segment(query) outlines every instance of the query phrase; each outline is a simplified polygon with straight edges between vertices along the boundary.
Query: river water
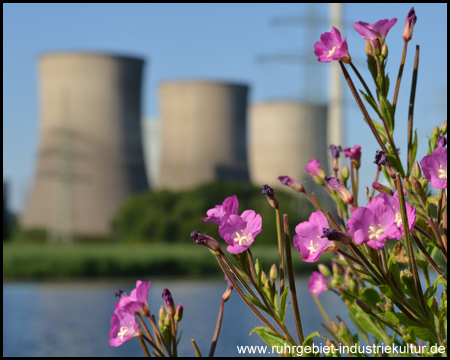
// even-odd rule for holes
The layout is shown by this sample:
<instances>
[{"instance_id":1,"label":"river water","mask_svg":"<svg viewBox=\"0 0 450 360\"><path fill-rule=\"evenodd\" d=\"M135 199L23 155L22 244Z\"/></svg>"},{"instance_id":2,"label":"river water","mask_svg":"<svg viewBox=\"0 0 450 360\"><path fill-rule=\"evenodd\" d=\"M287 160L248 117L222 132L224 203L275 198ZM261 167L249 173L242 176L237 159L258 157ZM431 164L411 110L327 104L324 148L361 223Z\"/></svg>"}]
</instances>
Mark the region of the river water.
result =
<instances>
[{"instance_id":1,"label":"river water","mask_svg":"<svg viewBox=\"0 0 450 360\"><path fill-rule=\"evenodd\" d=\"M114 295L115 290L121 289L129 293L135 286L135 280L127 279L60 282L3 282L3 356L144 356L137 339L133 339L119 347L111 347L108 342L111 316L117 299ZM184 316L178 328L183 332L178 352L184 356L196 356L190 340L195 339L203 356L207 356L215 326L221 297L226 288L226 282L218 280L153 280L149 290L149 308L156 316L163 302L161 295L164 288L168 288L171 292L176 304L182 303L184 307ZM254 345L265 345L256 333L249 336L250 331L257 326L262 326L260 321L245 305L235 291L225 306L224 318L216 351L216 356L245 356L238 353L237 346ZM319 325L323 320L307 287L309 279L307 277L298 279L297 288L304 333L308 334L314 331L325 332ZM343 302L338 296L330 292L325 292L319 298L331 318L337 313L348 323L347 311ZM291 304L288 308L287 319L291 333L295 338L295 330L292 319ZM146 282L152 279L141 278Z\"/></svg>"}]
</instances>

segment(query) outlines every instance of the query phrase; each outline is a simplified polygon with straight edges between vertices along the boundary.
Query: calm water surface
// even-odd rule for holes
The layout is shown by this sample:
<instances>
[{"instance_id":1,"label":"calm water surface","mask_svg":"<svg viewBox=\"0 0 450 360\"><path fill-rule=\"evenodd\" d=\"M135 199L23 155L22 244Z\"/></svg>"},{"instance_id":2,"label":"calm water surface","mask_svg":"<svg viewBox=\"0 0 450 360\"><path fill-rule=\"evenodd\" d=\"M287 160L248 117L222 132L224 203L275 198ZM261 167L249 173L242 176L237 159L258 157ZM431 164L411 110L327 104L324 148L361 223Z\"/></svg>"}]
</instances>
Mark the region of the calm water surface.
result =
<instances>
[{"instance_id":1,"label":"calm water surface","mask_svg":"<svg viewBox=\"0 0 450 360\"><path fill-rule=\"evenodd\" d=\"M135 280L122 279L118 280L31 283L3 282L3 356L143 356L138 340L134 339L117 348L110 346L108 342L111 316L117 299L114 295L114 290L121 289L129 293L135 286ZM149 305L151 312L157 315L163 302L161 295L164 288L170 288L176 304L182 303L184 307L184 316L178 328L183 332L179 348L180 354L184 356L195 356L190 340L195 339L203 355L207 357L217 317L221 297L226 288L226 281L174 280L153 280L149 290ZM237 353L238 345L265 345L257 334L248 335L254 327L261 326L260 320L247 308L236 292L225 305L224 318L215 355L226 356L244 356ZM297 284L300 299L299 304L305 334L315 331L324 332L319 324L323 321L311 295L307 291L308 278L300 278ZM347 322L347 311L342 301L334 294L328 292L320 295L320 299L331 318L337 313ZM288 318L291 334L296 334L292 318ZM288 317L292 314L288 306Z\"/></svg>"}]
</instances>

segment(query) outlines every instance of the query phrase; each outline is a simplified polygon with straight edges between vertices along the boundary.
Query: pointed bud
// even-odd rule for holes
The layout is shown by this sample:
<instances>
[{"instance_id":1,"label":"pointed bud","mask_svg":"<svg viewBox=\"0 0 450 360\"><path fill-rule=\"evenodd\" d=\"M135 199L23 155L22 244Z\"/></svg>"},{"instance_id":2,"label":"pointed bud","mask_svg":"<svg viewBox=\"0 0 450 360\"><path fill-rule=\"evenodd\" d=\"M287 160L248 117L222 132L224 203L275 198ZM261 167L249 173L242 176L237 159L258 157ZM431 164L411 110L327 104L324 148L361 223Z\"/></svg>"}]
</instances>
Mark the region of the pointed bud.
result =
<instances>
[{"instance_id":1,"label":"pointed bud","mask_svg":"<svg viewBox=\"0 0 450 360\"><path fill-rule=\"evenodd\" d=\"M277 279L278 275L277 266L274 264L273 264L270 270L270 274L269 275L271 280L274 281Z\"/></svg>"},{"instance_id":2,"label":"pointed bud","mask_svg":"<svg viewBox=\"0 0 450 360\"><path fill-rule=\"evenodd\" d=\"M438 126L436 126L433 130L433 131L431 135L431 140L433 147L433 149L435 149L437 145L437 140L440 134L440 130Z\"/></svg>"},{"instance_id":3,"label":"pointed bud","mask_svg":"<svg viewBox=\"0 0 450 360\"><path fill-rule=\"evenodd\" d=\"M380 313L384 313L385 311L385 309L383 305L379 303L376 303L376 306L378 310Z\"/></svg>"},{"instance_id":4,"label":"pointed bud","mask_svg":"<svg viewBox=\"0 0 450 360\"><path fill-rule=\"evenodd\" d=\"M279 176L278 179L281 183L294 189L295 191L304 193L305 191L303 186L292 178L287 176Z\"/></svg>"},{"instance_id":5,"label":"pointed bud","mask_svg":"<svg viewBox=\"0 0 450 360\"><path fill-rule=\"evenodd\" d=\"M404 178L403 181L403 185L407 192L412 192L412 185L410 181L409 182L408 178Z\"/></svg>"},{"instance_id":6,"label":"pointed bud","mask_svg":"<svg viewBox=\"0 0 450 360\"><path fill-rule=\"evenodd\" d=\"M164 309L164 307L162 304L161 307L159 311L159 318L160 320L164 320L166 315L166 313Z\"/></svg>"},{"instance_id":7,"label":"pointed bud","mask_svg":"<svg viewBox=\"0 0 450 360\"><path fill-rule=\"evenodd\" d=\"M174 303L174 301L170 292L168 289L164 289L162 294L162 298L164 299L165 304L165 308L168 315L173 316L174 316L176 311Z\"/></svg>"},{"instance_id":8,"label":"pointed bud","mask_svg":"<svg viewBox=\"0 0 450 360\"><path fill-rule=\"evenodd\" d=\"M394 195L394 192L388 187L381 184L377 182L373 182L372 185L373 188L381 193L386 193L392 196Z\"/></svg>"},{"instance_id":9,"label":"pointed bud","mask_svg":"<svg viewBox=\"0 0 450 360\"><path fill-rule=\"evenodd\" d=\"M181 321L183 316L183 312L184 308L182 304L180 303L177 308L176 311L174 318L175 322L179 322Z\"/></svg>"},{"instance_id":10,"label":"pointed bud","mask_svg":"<svg viewBox=\"0 0 450 360\"><path fill-rule=\"evenodd\" d=\"M422 175L421 169L419 164L416 160L413 166L413 170L412 174L415 179L419 179Z\"/></svg>"},{"instance_id":11,"label":"pointed bud","mask_svg":"<svg viewBox=\"0 0 450 360\"><path fill-rule=\"evenodd\" d=\"M349 169L347 165L344 165L342 169L342 171L343 181L346 182L349 178Z\"/></svg>"},{"instance_id":12,"label":"pointed bud","mask_svg":"<svg viewBox=\"0 0 450 360\"><path fill-rule=\"evenodd\" d=\"M327 277L331 275L330 269L325 265L323 264L319 264L318 267L319 271L325 276L327 276Z\"/></svg>"},{"instance_id":13,"label":"pointed bud","mask_svg":"<svg viewBox=\"0 0 450 360\"><path fill-rule=\"evenodd\" d=\"M443 121L445 122L441 125L440 131L440 135L443 136L447 134L447 121Z\"/></svg>"},{"instance_id":14,"label":"pointed bud","mask_svg":"<svg viewBox=\"0 0 450 360\"><path fill-rule=\"evenodd\" d=\"M385 59L388 57L388 48L386 44L383 44L381 48L381 56L384 60Z\"/></svg>"},{"instance_id":15,"label":"pointed bud","mask_svg":"<svg viewBox=\"0 0 450 360\"><path fill-rule=\"evenodd\" d=\"M419 182L422 187L422 189L426 191L427 189L428 184L428 180L424 177L423 177L419 179Z\"/></svg>"},{"instance_id":16,"label":"pointed bud","mask_svg":"<svg viewBox=\"0 0 450 360\"><path fill-rule=\"evenodd\" d=\"M164 328L166 329L170 328L171 322L171 316L168 314L166 314L166 316L164 320Z\"/></svg>"},{"instance_id":17,"label":"pointed bud","mask_svg":"<svg viewBox=\"0 0 450 360\"><path fill-rule=\"evenodd\" d=\"M412 185L412 189L414 193L418 195L421 194L422 194L423 190L421 183L416 179L414 179Z\"/></svg>"},{"instance_id":18,"label":"pointed bud","mask_svg":"<svg viewBox=\"0 0 450 360\"><path fill-rule=\"evenodd\" d=\"M266 283L268 279L266 274L263 270L261 273L261 283L264 284Z\"/></svg>"},{"instance_id":19,"label":"pointed bud","mask_svg":"<svg viewBox=\"0 0 450 360\"><path fill-rule=\"evenodd\" d=\"M342 181L337 178L333 177L326 176L324 179L326 182L326 184L333 188L335 190L339 192L344 202L348 204L353 205L354 203L354 198L352 194L350 192L344 185Z\"/></svg>"},{"instance_id":20,"label":"pointed bud","mask_svg":"<svg viewBox=\"0 0 450 360\"><path fill-rule=\"evenodd\" d=\"M198 244L204 245L205 246L209 248L215 255L219 255L219 253L221 249L220 244L213 238L205 234L203 234L199 233L199 230L198 230L191 233L191 238Z\"/></svg>"},{"instance_id":21,"label":"pointed bud","mask_svg":"<svg viewBox=\"0 0 450 360\"><path fill-rule=\"evenodd\" d=\"M340 231L330 228L324 228L322 229L323 233L321 237L322 238L326 238L331 241L336 241L341 242L346 245L350 244L352 240L352 237Z\"/></svg>"},{"instance_id":22,"label":"pointed bud","mask_svg":"<svg viewBox=\"0 0 450 360\"><path fill-rule=\"evenodd\" d=\"M279 204L277 199L275 198L274 193L275 193L273 189L269 185L265 184L264 186L263 184L263 189L262 194L266 196L271 207L275 209L277 209L279 208Z\"/></svg>"},{"instance_id":23,"label":"pointed bud","mask_svg":"<svg viewBox=\"0 0 450 360\"><path fill-rule=\"evenodd\" d=\"M366 313L370 315L374 313L373 312L370 306L366 303L358 299L359 300L356 300L357 305Z\"/></svg>"},{"instance_id":24,"label":"pointed bud","mask_svg":"<svg viewBox=\"0 0 450 360\"><path fill-rule=\"evenodd\" d=\"M407 15L405 24L402 37L403 37L404 41L407 42L411 40L413 33L414 26L417 20L417 16L415 14L414 7L412 7Z\"/></svg>"}]
</instances>

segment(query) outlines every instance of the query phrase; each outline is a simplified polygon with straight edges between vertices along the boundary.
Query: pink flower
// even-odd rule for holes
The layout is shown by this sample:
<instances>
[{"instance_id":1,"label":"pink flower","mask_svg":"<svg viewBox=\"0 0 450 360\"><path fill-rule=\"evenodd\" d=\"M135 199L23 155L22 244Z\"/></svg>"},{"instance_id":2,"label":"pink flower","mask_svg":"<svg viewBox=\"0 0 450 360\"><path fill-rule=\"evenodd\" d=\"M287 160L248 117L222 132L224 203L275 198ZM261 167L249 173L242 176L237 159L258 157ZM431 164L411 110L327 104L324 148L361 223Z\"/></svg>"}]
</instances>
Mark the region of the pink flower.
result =
<instances>
[{"instance_id":1,"label":"pink flower","mask_svg":"<svg viewBox=\"0 0 450 360\"><path fill-rule=\"evenodd\" d=\"M404 232L401 213L400 210L400 206L399 202L398 191L396 191L392 197L386 193L382 193L376 196L382 199L388 205L393 209L395 215L395 219L394 221L401 233L401 237L404 237ZM406 209L408 224L408 230L412 230L414 227L416 219L416 209L412 206L405 200L405 205ZM406 194L406 190L403 190L404 194Z\"/></svg>"},{"instance_id":2,"label":"pink flower","mask_svg":"<svg viewBox=\"0 0 450 360\"><path fill-rule=\"evenodd\" d=\"M364 39L373 41L373 40L377 39L380 41L380 45L384 45L386 37L390 29L394 26L398 19L394 18L390 20L386 19L377 21L375 24L371 24L359 21L354 24L355 29Z\"/></svg>"},{"instance_id":3,"label":"pink flower","mask_svg":"<svg viewBox=\"0 0 450 360\"><path fill-rule=\"evenodd\" d=\"M137 324L134 315L132 315L128 312L120 309L116 309L111 319L111 328L109 333L110 337L109 341L110 345L115 347L119 346L128 341L132 338L140 335L140 328Z\"/></svg>"},{"instance_id":4,"label":"pink flower","mask_svg":"<svg viewBox=\"0 0 450 360\"><path fill-rule=\"evenodd\" d=\"M333 26L331 32L326 32L321 35L321 41L314 44L314 52L320 62L329 62L337 60L341 60L345 63L351 63L351 57L348 51L348 48L345 37L342 41L340 31Z\"/></svg>"},{"instance_id":5,"label":"pink flower","mask_svg":"<svg viewBox=\"0 0 450 360\"><path fill-rule=\"evenodd\" d=\"M149 315L148 300L148 291L151 281L147 282L143 282L139 280L136 283L136 288L131 291L130 296L126 296L125 292L121 296L120 300L116 303L115 308L116 310L119 309L122 311L130 312L128 313L133 314L138 313L145 316Z\"/></svg>"},{"instance_id":6,"label":"pink flower","mask_svg":"<svg viewBox=\"0 0 450 360\"><path fill-rule=\"evenodd\" d=\"M360 245L365 243L374 249L379 250L383 249L386 244L386 239L398 240L402 238L403 234L397 225L396 219L396 215L392 206L386 203L382 195L387 195L385 194L380 194L369 202L366 207L358 207L353 213L347 224L348 232L354 239L356 244Z\"/></svg>"},{"instance_id":7,"label":"pink flower","mask_svg":"<svg viewBox=\"0 0 450 360\"><path fill-rule=\"evenodd\" d=\"M222 224L219 228L219 233L224 240L229 244L227 251L233 254L237 254L247 250L254 241L255 236L259 234L262 230L262 219L260 215L255 213L253 210L245 210L241 215L241 216L234 214L229 215L225 223Z\"/></svg>"},{"instance_id":8,"label":"pink flower","mask_svg":"<svg viewBox=\"0 0 450 360\"><path fill-rule=\"evenodd\" d=\"M323 233L323 228L329 228L328 222L324 214L320 211L313 212L308 221L298 224L295 230L297 235L293 236L293 242L295 247L302 255L302 260L306 262L313 262L317 261L323 252L331 252L336 250L336 245L326 237L322 237Z\"/></svg>"},{"instance_id":9,"label":"pink flower","mask_svg":"<svg viewBox=\"0 0 450 360\"><path fill-rule=\"evenodd\" d=\"M325 276L317 271L313 271L311 276L310 277L310 281L308 287L308 291L312 293L313 295L317 296L328 289L328 284Z\"/></svg>"},{"instance_id":10,"label":"pink flower","mask_svg":"<svg viewBox=\"0 0 450 360\"><path fill-rule=\"evenodd\" d=\"M232 195L234 196L229 197L224 200L222 205L217 205L213 208L208 210L207 213L208 217L202 219L202 221L207 222L211 222L216 225L220 226L222 222L226 222L227 217L231 214L237 214L239 207L239 203L236 195Z\"/></svg>"},{"instance_id":11,"label":"pink flower","mask_svg":"<svg viewBox=\"0 0 450 360\"><path fill-rule=\"evenodd\" d=\"M345 157L350 159L355 168L357 169L360 167L361 151L361 146L359 145L355 145L354 147L350 148L344 148L344 155Z\"/></svg>"},{"instance_id":12,"label":"pink flower","mask_svg":"<svg viewBox=\"0 0 450 360\"><path fill-rule=\"evenodd\" d=\"M433 151L432 155L428 155L423 158L420 162L422 169L423 173L428 181L430 181L434 188L439 189L447 188L447 148L443 147L438 147Z\"/></svg>"}]
</instances>

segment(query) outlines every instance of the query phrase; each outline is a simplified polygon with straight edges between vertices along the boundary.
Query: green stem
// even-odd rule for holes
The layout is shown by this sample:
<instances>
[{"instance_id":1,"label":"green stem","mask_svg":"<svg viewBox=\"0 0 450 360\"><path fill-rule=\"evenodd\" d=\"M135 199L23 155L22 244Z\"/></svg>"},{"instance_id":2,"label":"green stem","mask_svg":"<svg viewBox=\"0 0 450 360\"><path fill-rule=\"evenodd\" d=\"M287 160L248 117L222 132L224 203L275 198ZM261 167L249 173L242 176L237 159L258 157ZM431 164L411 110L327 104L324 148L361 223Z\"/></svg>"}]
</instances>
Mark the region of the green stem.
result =
<instances>
[{"instance_id":1,"label":"green stem","mask_svg":"<svg viewBox=\"0 0 450 360\"><path fill-rule=\"evenodd\" d=\"M192 345L193 343L194 350L196 354L197 357L202 357L201 353L194 339L191 339Z\"/></svg>"},{"instance_id":2,"label":"green stem","mask_svg":"<svg viewBox=\"0 0 450 360\"><path fill-rule=\"evenodd\" d=\"M403 192L402 181L399 173L397 173L397 178L396 178L398 190L398 194L403 227L404 231L404 234L407 246L409 260L409 264L413 277L416 289L422 309L424 312L424 314L427 314L427 308L425 304L424 294L423 293L419 276L415 259L415 255L412 246L409 229L408 220L406 209L405 200Z\"/></svg>"},{"instance_id":3,"label":"green stem","mask_svg":"<svg viewBox=\"0 0 450 360\"><path fill-rule=\"evenodd\" d=\"M402 77L407 50L407 43L405 40L404 44L402 56L400 64L399 71L396 84L393 101L392 105L394 114L395 115L396 106Z\"/></svg>"},{"instance_id":4,"label":"green stem","mask_svg":"<svg viewBox=\"0 0 450 360\"><path fill-rule=\"evenodd\" d=\"M411 163L412 155L412 145L413 123L414 108L415 100L415 96L417 84L418 69L419 57L419 47L420 46L416 45L416 51L415 56L413 73L411 89L410 100L409 104L408 125L408 138L407 142L408 156L408 160L407 164L408 168L407 174L410 174L413 164ZM405 41L404 52L406 54L406 43ZM393 104L393 110L395 114L395 108Z\"/></svg>"},{"instance_id":5,"label":"green stem","mask_svg":"<svg viewBox=\"0 0 450 360\"><path fill-rule=\"evenodd\" d=\"M279 255L280 263L279 267L280 273L280 293L281 295L284 291L284 274L285 262L284 258L283 239L281 221L281 216L280 211L278 206L275 210L276 210L276 221L277 233L278 241Z\"/></svg>"},{"instance_id":6,"label":"green stem","mask_svg":"<svg viewBox=\"0 0 450 360\"><path fill-rule=\"evenodd\" d=\"M146 357L151 357L147 347L144 341L142 336L138 336L139 341L144 353Z\"/></svg>"},{"instance_id":7,"label":"green stem","mask_svg":"<svg viewBox=\"0 0 450 360\"><path fill-rule=\"evenodd\" d=\"M411 233L418 247L424 255L427 260L434 269L435 269L438 274L442 275L445 280L447 281L447 278L440 268L439 268L435 262L431 257L422 243L415 232L413 230Z\"/></svg>"},{"instance_id":8,"label":"green stem","mask_svg":"<svg viewBox=\"0 0 450 360\"><path fill-rule=\"evenodd\" d=\"M355 99L365 119L371 130L382 150L388 153L387 149L384 144L379 135L364 105L355 87L351 78L342 61L338 61L344 74L344 76Z\"/></svg>"},{"instance_id":9,"label":"green stem","mask_svg":"<svg viewBox=\"0 0 450 360\"><path fill-rule=\"evenodd\" d=\"M287 213L283 215L284 233L284 244L286 252L287 267L289 279L289 284L295 322L297 333L299 340L300 345L303 345L304 340L304 336L301 321L298 303L295 281L292 260L290 241L290 232Z\"/></svg>"},{"instance_id":10,"label":"green stem","mask_svg":"<svg viewBox=\"0 0 450 360\"><path fill-rule=\"evenodd\" d=\"M320 301L317 296L313 294L313 298L317 306L323 317L327 323L329 327L332 327L331 322L331 320L327 314Z\"/></svg>"}]
</instances>

